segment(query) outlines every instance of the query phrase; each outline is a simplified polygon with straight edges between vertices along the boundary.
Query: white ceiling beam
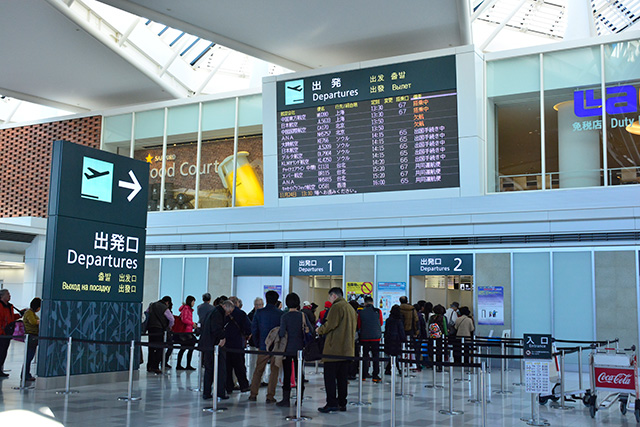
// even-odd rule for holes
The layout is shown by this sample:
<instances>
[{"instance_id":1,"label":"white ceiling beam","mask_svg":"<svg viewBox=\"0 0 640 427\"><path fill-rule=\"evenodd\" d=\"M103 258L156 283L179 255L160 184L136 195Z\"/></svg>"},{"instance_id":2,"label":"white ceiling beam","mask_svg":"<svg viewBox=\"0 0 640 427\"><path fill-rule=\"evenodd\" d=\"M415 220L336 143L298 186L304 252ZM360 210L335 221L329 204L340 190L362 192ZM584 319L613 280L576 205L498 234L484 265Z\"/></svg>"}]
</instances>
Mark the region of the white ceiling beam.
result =
<instances>
[{"instance_id":1,"label":"white ceiling beam","mask_svg":"<svg viewBox=\"0 0 640 427\"><path fill-rule=\"evenodd\" d=\"M61 13L72 22L77 25L90 35L117 54L165 91L175 98L184 98L190 96L190 92L186 88L172 85L166 81L153 70L150 70L147 64L142 63L127 50L121 48L108 37L95 28L89 23L75 16L62 0L47 0L45 1Z\"/></svg>"},{"instance_id":2,"label":"white ceiling beam","mask_svg":"<svg viewBox=\"0 0 640 427\"><path fill-rule=\"evenodd\" d=\"M476 20L485 10L493 6L497 1L498 0L486 0L481 4L480 4L476 10L471 16L471 20L472 22Z\"/></svg>"},{"instance_id":3,"label":"white ceiling beam","mask_svg":"<svg viewBox=\"0 0 640 427\"><path fill-rule=\"evenodd\" d=\"M488 38L484 41L480 47L480 51L484 51L486 48L495 38L500 32L516 14L521 8L528 0L521 0L518 4L506 18L499 24Z\"/></svg>"},{"instance_id":4,"label":"white ceiling beam","mask_svg":"<svg viewBox=\"0 0 640 427\"><path fill-rule=\"evenodd\" d=\"M460 37L462 45L471 45L473 41L471 26L470 12L471 10L470 4L470 0L457 0L457 10L458 20L460 31Z\"/></svg>"},{"instance_id":5,"label":"white ceiling beam","mask_svg":"<svg viewBox=\"0 0 640 427\"><path fill-rule=\"evenodd\" d=\"M0 94L13 98L51 107L71 112L72 113L82 113L90 111L92 108L64 103L50 99L29 94L5 88L0 88Z\"/></svg>"},{"instance_id":6,"label":"white ceiling beam","mask_svg":"<svg viewBox=\"0 0 640 427\"><path fill-rule=\"evenodd\" d=\"M255 47L195 25L156 11L127 0L100 0L104 3L139 16L143 16L174 28L177 28L190 34L199 36L203 38L237 51L250 55L294 71L303 71L312 69L315 67L300 63Z\"/></svg>"}]
</instances>

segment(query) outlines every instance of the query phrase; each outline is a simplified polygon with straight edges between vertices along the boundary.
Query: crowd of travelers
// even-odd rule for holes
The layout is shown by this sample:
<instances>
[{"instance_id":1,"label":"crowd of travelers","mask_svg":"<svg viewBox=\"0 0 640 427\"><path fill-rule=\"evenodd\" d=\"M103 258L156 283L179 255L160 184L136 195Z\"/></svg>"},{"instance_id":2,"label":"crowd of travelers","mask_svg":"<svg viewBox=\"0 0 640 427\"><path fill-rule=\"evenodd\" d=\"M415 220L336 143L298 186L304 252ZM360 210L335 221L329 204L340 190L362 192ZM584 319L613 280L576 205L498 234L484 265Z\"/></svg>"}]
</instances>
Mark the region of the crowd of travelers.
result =
<instances>
[{"instance_id":1,"label":"crowd of travelers","mask_svg":"<svg viewBox=\"0 0 640 427\"><path fill-rule=\"evenodd\" d=\"M449 308L423 301L410 305L406 296L400 297L398 303L392 306L388 317L384 320L382 310L376 307L372 296L364 296L362 305L354 299L346 301L341 288L336 287L329 290L323 309L316 314L319 305L301 299L295 292L285 296L283 305L277 292L267 291L264 299L257 297L249 314L244 311L242 300L234 296L220 296L213 301L209 292L202 295L202 303L196 307L196 297L188 295L174 316L172 298L168 296L150 304L145 311L141 330L148 335L149 347L146 369L149 373L158 374L173 367L169 364L173 348L178 348L175 370L180 371L195 371L193 357L195 348L201 351L204 370L203 399L228 399L233 392L248 393L248 401L257 401L260 388L266 386L266 403L284 407L290 406L292 383L300 382L303 395L305 378L297 378L298 364L297 352L304 349L311 339L317 343L322 356L326 405L317 409L323 413L346 411L348 381L357 379L359 365L355 360L357 344L361 346L363 354L363 372L359 374L362 381L380 382L380 359L382 354L411 358L414 370L419 371L433 361L446 362L450 356L439 346L429 346L430 340L445 337L472 337L475 329L474 320L468 308L453 302ZM0 329L4 334L22 336L29 334L26 357L26 381L34 381L30 368L38 343L40 298L33 298L29 309L17 310L10 302L9 290L1 289L0 294ZM0 338L0 380L9 376L1 370L12 338ZM217 383L214 390L214 348L219 348ZM282 372L282 399L278 402L274 396ZM455 351L454 358L458 363L464 356L463 351ZM391 364L387 361L384 374L391 374ZM245 360L248 355L250 368L248 373ZM268 366L269 372L267 382L263 380ZM194 311L198 317L197 323L194 318ZM246 353L247 348L255 352Z\"/></svg>"},{"instance_id":2,"label":"crowd of travelers","mask_svg":"<svg viewBox=\"0 0 640 427\"><path fill-rule=\"evenodd\" d=\"M252 309L247 314L243 309L243 301L236 297L220 296L213 301L209 292L203 295L201 304L195 307L195 297L189 295L180 307L178 316L172 313L172 302L169 295L151 304L145 314L144 328L149 336L150 347L146 370L151 373L161 373L164 348L160 345L167 340L179 347L176 370L194 370L192 363L193 350L197 347L202 353L204 372L203 399L228 399L233 392L248 393L248 401L257 402L260 388L266 386L266 403L284 407L290 406L292 384L300 382L303 395L306 378L297 378L297 351L305 349L310 337L314 337L321 345L326 405L317 409L324 413L346 411L348 380L356 380L358 373L358 363L352 359L356 354L357 343L363 348L363 371L360 376L362 381L380 382L380 359L383 353L387 355L410 357L416 372L436 361L446 362L450 356L438 346L429 346L429 340L445 337L472 337L475 329L474 320L468 308L454 302L447 308L423 300L411 305L406 297L400 297L398 303L391 308L389 316L384 320L382 310L376 307L372 296L364 296L362 305L355 300L346 301L341 288L331 288L322 310L316 314L318 304L302 301L296 293L289 293L284 299L284 308L277 291L266 292L264 301L260 296L254 300ZM214 387L214 350L218 346L218 383ZM282 377L282 400L276 401L276 389ZM165 356L165 369L169 369L170 348ZM454 357L458 363L463 356L462 351L456 351ZM391 365L387 362L384 374L391 374ZM264 380L266 368L269 367L268 379ZM246 357L249 357L249 373L246 367ZM186 352L186 364L182 365L183 356ZM196 310L199 322L193 321ZM247 348L257 353L244 353Z\"/></svg>"}]
</instances>

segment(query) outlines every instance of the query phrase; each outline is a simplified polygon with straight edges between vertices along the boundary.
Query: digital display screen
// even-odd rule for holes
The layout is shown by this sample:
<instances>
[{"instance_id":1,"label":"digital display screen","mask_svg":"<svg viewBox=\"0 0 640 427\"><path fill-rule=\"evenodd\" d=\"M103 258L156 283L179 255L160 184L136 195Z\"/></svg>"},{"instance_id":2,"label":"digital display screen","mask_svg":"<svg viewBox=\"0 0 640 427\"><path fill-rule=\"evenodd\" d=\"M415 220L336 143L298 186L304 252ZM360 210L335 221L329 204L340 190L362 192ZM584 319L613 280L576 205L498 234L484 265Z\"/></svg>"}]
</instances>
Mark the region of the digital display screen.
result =
<instances>
[{"instance_id":1,"label":"digital display screen","mask_svg":"<svg viewBox=\"0 0 640 427\"><path fill-rule=\"evenodd\" d=\"M458 128L455 56L443 57L278 82L278 185L280 198L455 187L459 186Z\"/></svg>"}]
</instances>

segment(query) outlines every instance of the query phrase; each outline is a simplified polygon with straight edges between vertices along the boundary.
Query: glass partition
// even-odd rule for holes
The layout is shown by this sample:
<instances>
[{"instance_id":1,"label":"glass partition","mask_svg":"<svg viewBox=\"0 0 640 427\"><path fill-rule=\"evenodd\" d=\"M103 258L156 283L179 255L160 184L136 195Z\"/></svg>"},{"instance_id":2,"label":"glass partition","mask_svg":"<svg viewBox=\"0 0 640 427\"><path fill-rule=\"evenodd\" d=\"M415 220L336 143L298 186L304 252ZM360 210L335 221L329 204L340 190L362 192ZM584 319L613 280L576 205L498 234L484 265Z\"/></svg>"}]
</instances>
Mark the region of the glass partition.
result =
<instances>
[{"instance_id":1,"label":"glass partition","mask_svg":"<svg viewBox=\"0 0 640 427\"><path fill-rule=\"evenodd\" d=\"M606 87L605 106L606 111L607 135L607 154L608 180L611 185L624 185L640 183L640 126L638 112L638 103L640 83L640 41L633 41L604 45L604 56Z\"/></svg>"},{"instance_id":2,"label":"glass partition","mask_svg":"<svg viewBox=\"0 0 640 427\"><path fill-rule=\"evenodd\" d=\"M552 188L565 188L602 186L602 121L600 109L590 107L592 99L600 98L601 71L600 48L598 46L550 53L544 55L545 153L546 177Z\"/></svg>"},{"instance_id":3,"label":"glass partition","mask_svg":"<svg viewBox=\"0 0 640 427\"><path fill-rule=\"evenodd\" d=\"M133 127L134 139L134 158L150 163L148 211L184 209L253 206L264 205L263 183L262 122L262 96L258 94L237 98L232 98L170 107L161 109L105 117L105 129L102 142L104 149L124 155L130 155L131 135ZM238 108L238 152L234 153L234 137L236 121L236 101ZM166 162L163 170L163 147L166 139ZM164 194L162 204L160 195L164 175ZM234 181L236 190L234 195L233 187Z\"/></svg>"},{"instance_id":4,"label":"glass partition","mask_svg":"<svg viewBox=\"0 0 640 427\"><path fill-rule=\"evenodd\" d=\"M521 191L541 188L541 173L542 169L541 152L540 89L540 64L539 55L534 55L487 63L487 84L488 106L490 151L489 158L490 164L488 169L494 173L489 176L489 188L498 191Z\"/></svg>"}]
</instances>

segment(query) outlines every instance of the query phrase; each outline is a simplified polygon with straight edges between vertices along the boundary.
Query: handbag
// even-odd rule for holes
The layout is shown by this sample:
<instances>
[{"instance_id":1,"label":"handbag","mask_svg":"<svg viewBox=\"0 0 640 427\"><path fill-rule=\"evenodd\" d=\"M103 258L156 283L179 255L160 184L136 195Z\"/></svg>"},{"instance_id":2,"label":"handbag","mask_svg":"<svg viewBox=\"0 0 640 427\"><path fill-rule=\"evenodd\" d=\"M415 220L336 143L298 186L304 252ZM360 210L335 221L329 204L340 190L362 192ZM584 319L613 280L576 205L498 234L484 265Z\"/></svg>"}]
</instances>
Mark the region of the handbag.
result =
<instances>
[{"instance_id":1,"label":"handbag","mask_svg":"<svg viewBox=\"0 0 640 427\"><path fill-rule=\"evenodd\" d=\"M322 350L317 340L305 321L306 315L302 312L302 319L303 341L303 356L305 361L316 361L322 359Z\"/></svg>"},{"instance_id":2,"label":"handbag","mask_svg":"<svg viewBox=\"0 0 640 427\"><path fill-rule=\"evenodd\" d=\"M13 335L13 339L17 341L24 342L25 340L25 330L23 321L16 321L15 324L14 330L12 334Z\"/></svg>"}]
</instances>

